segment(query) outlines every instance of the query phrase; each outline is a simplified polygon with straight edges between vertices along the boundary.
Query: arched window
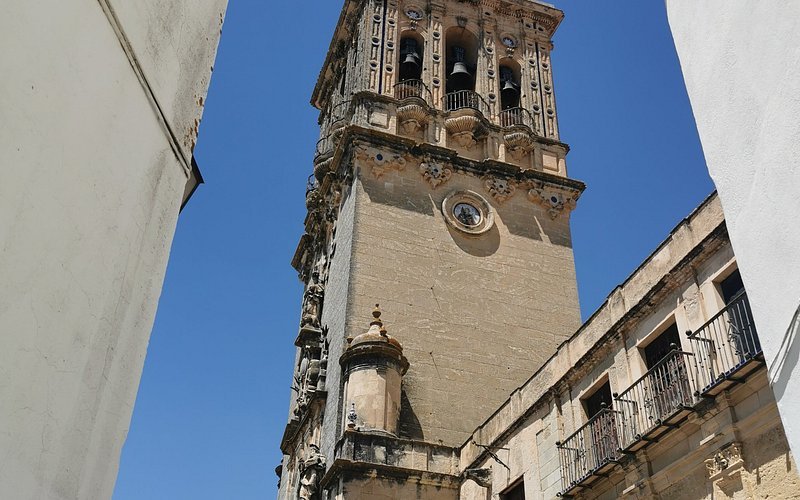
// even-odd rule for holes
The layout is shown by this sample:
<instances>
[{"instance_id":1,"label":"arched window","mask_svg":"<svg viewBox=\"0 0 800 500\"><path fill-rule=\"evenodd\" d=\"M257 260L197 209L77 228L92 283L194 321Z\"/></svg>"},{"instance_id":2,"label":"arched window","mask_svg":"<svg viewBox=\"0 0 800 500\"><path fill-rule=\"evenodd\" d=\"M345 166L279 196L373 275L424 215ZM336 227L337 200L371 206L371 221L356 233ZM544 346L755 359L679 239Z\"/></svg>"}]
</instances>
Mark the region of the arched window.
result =
<instances>
[{"instance_id":1,"label":"arched window","mask_svg":"<svg viewBox=\"0 0 800 500\"><path fill-rule=\"evenodd\" d=\"M400 40L399 82L411 80L420 80L422 73L422 64L424 49L424 41L417 33L404 33Z\"/></svg>"},{"instance_id":2,"label":"arched window","mask_svg":"<svg viewBox=\"0 0 800 500\"><path fill-rule=\"evenodd\" d=\"M520 75L521 71L520 67L515 61L508 59L501 62L499 68L501 110L507 110L520 107Z\"/></svg>"},{"instance_id":3,"label":"arched window","mask_svg":"<svg viewBox=\"0 0 800 500\"><path fill-rule=\"evenodd\" d=\"M475 73L477 64L478 46L478 38L465 28L453 27L446 31L446 69L447 73L446 90L447 94L462 91L475 91Z\"/></svg>"}]
</instances>

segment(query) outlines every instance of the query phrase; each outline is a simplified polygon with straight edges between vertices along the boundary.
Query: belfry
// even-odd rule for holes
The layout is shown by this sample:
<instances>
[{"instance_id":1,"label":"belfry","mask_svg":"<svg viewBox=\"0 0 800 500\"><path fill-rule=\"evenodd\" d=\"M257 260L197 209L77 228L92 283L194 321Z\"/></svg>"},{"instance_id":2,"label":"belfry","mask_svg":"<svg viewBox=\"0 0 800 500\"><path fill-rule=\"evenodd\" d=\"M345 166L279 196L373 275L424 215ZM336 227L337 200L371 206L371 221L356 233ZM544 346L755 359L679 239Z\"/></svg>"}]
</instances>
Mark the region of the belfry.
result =
<instances>
[{"instance_id":1,"label":"belfry","mask_svg":"<svg viewBox=\"0 0 800 500\"><path fill-rule=\"evenodd\" d=\"M306 196L308 215L293 263L306 286L299 330L291 410L282 445L280 498L369 498L366 488L385 488L387 497L404 498L403 487L390 482L399 474L409 476L423 498L458 498L457 447L581 324L568 218L585 185L566 176L567 146L560 141L551 62L551 39L564 14L550 5L526 0L346 0L311 102L320 110L320 134ZM367 317L377 301L381 307L366 334Z\"/></svg>"}]
</instances>

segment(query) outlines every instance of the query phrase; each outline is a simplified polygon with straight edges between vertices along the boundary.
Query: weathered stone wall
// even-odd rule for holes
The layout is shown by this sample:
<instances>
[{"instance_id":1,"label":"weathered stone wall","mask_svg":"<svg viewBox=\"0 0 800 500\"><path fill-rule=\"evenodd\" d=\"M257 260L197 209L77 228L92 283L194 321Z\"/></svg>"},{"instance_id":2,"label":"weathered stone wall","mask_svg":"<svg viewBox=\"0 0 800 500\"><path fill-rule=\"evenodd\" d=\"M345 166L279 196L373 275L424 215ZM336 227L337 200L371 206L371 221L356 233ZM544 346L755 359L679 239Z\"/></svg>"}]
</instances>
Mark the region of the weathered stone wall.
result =
<instances>
[{"instance_id":1,"label":"weathered stone wall","mask_svg":"<svg viewBox=\"0 0 800 500\"><path fill-rule=\"evenodd\" d=\"M585 354L567 370L559 384L545 368L535 375L506 406L479 429L474 438L492 446L511 471L484 455L474 463L464 451L478 450L468 443L462 450L461 468L488 467L492 469L492 492L501 491L522 477L528 498L553 498L563 489L561 465L555 441L567 438L588 420L582 400L607 379L613 392L623 392L647 370L639 347L674 320L682 331L698 329L723 307L717 283L736 266L730 245L716 227L722 220L718 204L713 197L677 228L670 239L620 288L567 345L578 344ZM799 498L798 478L764 368L758 369L743 382L698 405L677 428L638 452L625 456L589 487L572 494L585 499L648 498L700 499L721 498ZM626 297L628 283L643 283L641 274L648 276L651 283L662 283L646 303L624 303L630 320L608 328L606 337L580 337L607 308L618 306L614 295ZM461 491L461 499L482 499L486 491L465 485ZM741 443L742 466L733 455L726 454L735 443ZM726 466L709 465L719 453L727 459ZM695 346L682 337L682 349L690 353ZM494 442L486 436L502 436ZM570 351L562 348L557 356ZM519 421L513 415L526 415Z\"/></svg>"},{"instance_id":2,"label":"weathered stone wall","mask_svg":"<svg viewBox=\"0 0 800 500\"><path fill-rule=\"evenodd\" d=\"M360 164L356 192L358 198L353 252L352 291L348 331L363 327L374 304L380 302L389 330L403 345L411 367L405 376L400 431L401 435L454 445L462 443L469 433L498 406L580 323L567 210L554 219L540 205L529 201L523 188L500 204L487 191L484 178L457 172L445 183L432 189L419 173L419 158L412 158L402 171L394 170L377 178L371 169ZM444 197L458 190L471 190L482 194L492 204L497 225L485 235L467 236L448 226L440 212Z\"/></svg>"}]
</instances>

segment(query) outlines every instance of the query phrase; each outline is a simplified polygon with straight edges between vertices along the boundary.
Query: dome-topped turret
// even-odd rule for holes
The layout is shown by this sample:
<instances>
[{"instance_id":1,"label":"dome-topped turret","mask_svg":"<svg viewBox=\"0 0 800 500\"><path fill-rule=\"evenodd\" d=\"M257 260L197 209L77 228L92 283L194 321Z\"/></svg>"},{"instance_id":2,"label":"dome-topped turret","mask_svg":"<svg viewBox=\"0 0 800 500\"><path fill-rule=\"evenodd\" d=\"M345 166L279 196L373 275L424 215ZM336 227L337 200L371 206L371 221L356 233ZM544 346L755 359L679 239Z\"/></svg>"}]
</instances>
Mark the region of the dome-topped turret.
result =
<instances>
[{"instance_id":1,"label":"dome-topped turret","mask_svg":"<svg viewBox=\"0 0 800 500\"><path fill-rule=\"evenodd\" d=\"M367 331L356 336L347 338L348 345L339 362L344 365L364 356L372 357L377 356L391 360L398 364L401 374L405 374L409 364L402 352L403 348L400 342L388 334L381 317L382 311L377 303L372 313L373 318Z\"/></svg>"},{"instance_id":2,"label":"dome-topped turret","mask_svg":"<svg viewBox=\"0 0 800 500\"><path fill-rule=\"evenodd\" d=\"M348 428L366 431L381 431L395 434L397 429L401 400L402 377L408 369L409 363L403 354L403 348L399 341L389 335L381 319L381 311L377 303L372 313L373 318L367 331L356 336L347 338L348 346L339 360L345 375L345 389L347 406L352 408L353 417Z\"/></svg>"}]
</instances>

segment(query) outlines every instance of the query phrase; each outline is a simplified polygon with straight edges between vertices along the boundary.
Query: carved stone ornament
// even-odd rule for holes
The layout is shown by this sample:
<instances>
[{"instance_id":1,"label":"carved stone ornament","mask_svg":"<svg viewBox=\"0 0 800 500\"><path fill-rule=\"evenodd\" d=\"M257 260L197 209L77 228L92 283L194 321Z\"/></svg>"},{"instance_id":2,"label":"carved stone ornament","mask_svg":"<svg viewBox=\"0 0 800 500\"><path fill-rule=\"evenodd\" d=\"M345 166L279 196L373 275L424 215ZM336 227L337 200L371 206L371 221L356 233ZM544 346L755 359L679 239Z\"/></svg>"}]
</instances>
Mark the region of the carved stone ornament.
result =
<instances>
[{"instance_id":1,"label":"carved stone ornament","mask_svg":"<svg viewBox=\"0 0 800 500\"><path fill-rule=\"evenodd\" d=\"M490 194L497 202L502 204L504 202L514 194L516 187L513 181L491 177L490 177L485 180L484 184L487 190Z\"/></svg>"},{"instance_id":2,"label":"carved stone ornament","mask_svg":"<svg viewBox=\"0 0 800 500\"><path fill-rule=\"evenodd\" d=\"M515 130L512 129L504 134L504 139L507 150L515 160L520 160L534 149L535 142L532 135L527 129L527 127L520 127Z\"/></svg>"},{"instance_id":3,"label":"carved stone ornament","mask_svg":"<svg viewBox=\"0 0 800 500\"><path fill-rule=\"evenodd\" d=\"M480 486L484 488L489 488L492 483L492 468L474 468L472 469L466 469L463 474L465 480L472 480Z\"/></svg>"},{"instance_id":4,"label":"carved stone ornament","mask_svg":"<svg viewBox=\"0 0 800 500\"><path fill-rule=\"evenodd\" d=\"M436 162L422 162L419 168L424 180L430 184L433 189L435 189L440 185L448 181L452 175L452 170Z\"/></svg>"},{"instance_id":5,"label":"carved stone ornament","mask_svg":"<svg viewBox=\"0 0 800 500\"><path fill-rule=\"evenodd\" d=\"M347 414L347 425L348 429L354 430L356 428L356 424L358 417L355 407L355 403L351 403L351 406Z\"/></svg>"},{"instance_id":6,"label":"carved stone ornament","mask_svg":"<svg viewBox=\"0 0 800 500\"><path fill-rule=\"evenodd\" d=\"M322 182L327 174L331 171L331 167L334 159L330 157L318 163L314 167L314 175L316 179L320 182Z\"/></svg>"},{"instance_id":7,"label":"carved stone ornament","mask_svg":"<svg viewBox=\"0 0 800 500\"><path fill-rule=\"evenodd\" d=\"M304 294L301 321L301 326L305 327L309 326L315 329L319 329L319 316L320 310L324 296L324 286L319 281L319 275L317 271L313 271L311 281L308 285Z\"/></svg>"},{"instance_id":8,"label":"carved stone ornament","mask_svg":"<svg viewBox=\"0 0 800 500\"><path fill-rule=\"evenodd\" d=\"M472 191L457 191L447 196L442 202L442 213L447 223L454 228L470 235L480 235L489 231L494 225L494 214L488 202L480 195Z\"/></svg>"},{"instance_id":9,"label":"carved stone ornament","mask_svg":"<svg viewBox=\"0 0 800 500\"><path fill-rule=\"evenodd\" d=\"M375 148L363 146L358 146L356 152L356 157L364 166L369 167L376 178L380 178L388 172L392 170L402 170L405 168L407 161L402 155L383 152Z\"/></svg>"},{"instance_id":10,"label":"carved stone ornament","mask_svg":"<svg viewBox=\"0 0 800 500\"><path fill-rule=\"evenodd\" d=\"M424 106L420 104L412 102L399 106L396 113L398 121L403 130L407 134L414 134L424 129L427 125L429 118L428 109Z\"/></svg>"},{"instance_id":11,"label":"carved stone ornament","mask_svg":"<svg viewBox=\"0 0 800 500\"><path fill-rule=\"evenodd\" d=\"M553 219L557 217L566 209L571 210L575 208L578 199L580 195L580 191L567 188L554 188L547 186L541 182L535 182L533 188L528 191L528 196L530 200L543 206L548 212L549 216Z\"/></svg>"},{"instance_id":12,"label":"carved stone ornament","mask_svg":"<svg viewBox=\"0 0 800 500\"><path fill-rule=\"evenodd\" d=\"M714 481L726 478L741 469L744 463L741 443L734 442L725 446L719 450L710 458L704 461L710 480Z\"/></svg>"},{"instance_id":13,"label":"carved stone ornament","mask_svg":"<svg viewBox=\"0 0 800 500\"><path fill-rule=\"evenodd\" d=\"M482 129L482 123L479 117L469 114L452 117L445 119L445 127L450 135L453 137L460 146L468 150L473 148L477 143L477 139Z\"/></svg>"},{"instance_id":14,"label":"carved stone ornament","mask_svg":"<svg viewBox=\"0 0 800 500\"><path fill-rule=\"evenodd\" d=\"M323 475L326 467L325 458L321 453L318 446L314 444L310 444L307 456L299 465L300 476L298 498L300 500L317 500L321 497L318 495L319 489L319 482Z\"/></svg>"}]
</instances>

